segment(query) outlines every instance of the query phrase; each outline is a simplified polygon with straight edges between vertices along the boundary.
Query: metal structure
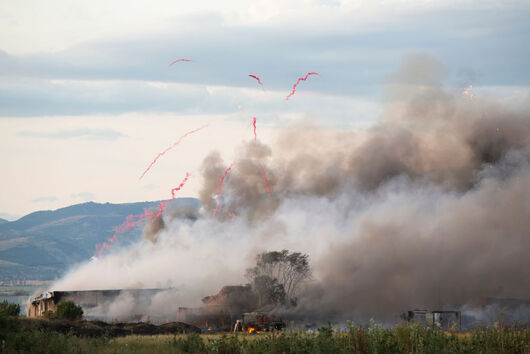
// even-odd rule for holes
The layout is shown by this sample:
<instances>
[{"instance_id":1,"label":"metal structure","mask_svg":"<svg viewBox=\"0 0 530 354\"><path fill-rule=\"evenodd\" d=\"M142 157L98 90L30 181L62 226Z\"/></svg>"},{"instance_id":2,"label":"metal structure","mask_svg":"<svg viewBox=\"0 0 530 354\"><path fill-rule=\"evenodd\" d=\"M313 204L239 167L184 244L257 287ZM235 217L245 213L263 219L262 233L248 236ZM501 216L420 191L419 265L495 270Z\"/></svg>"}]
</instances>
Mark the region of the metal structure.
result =
<instances>
[{"instance_id":1,"label":"metal structure","mask_svg":"<svg viewBox=\"0 0 530 354\"><path fill-rule=\"evenodd\" d=\"M406 320L409 322L419 322L424 324L433 328L438 328L446 330L453 329L456 325L456 329L460 330L461 326L461 312L452 310L412 310L407 312Z\"/></svg>"}]
</instances>

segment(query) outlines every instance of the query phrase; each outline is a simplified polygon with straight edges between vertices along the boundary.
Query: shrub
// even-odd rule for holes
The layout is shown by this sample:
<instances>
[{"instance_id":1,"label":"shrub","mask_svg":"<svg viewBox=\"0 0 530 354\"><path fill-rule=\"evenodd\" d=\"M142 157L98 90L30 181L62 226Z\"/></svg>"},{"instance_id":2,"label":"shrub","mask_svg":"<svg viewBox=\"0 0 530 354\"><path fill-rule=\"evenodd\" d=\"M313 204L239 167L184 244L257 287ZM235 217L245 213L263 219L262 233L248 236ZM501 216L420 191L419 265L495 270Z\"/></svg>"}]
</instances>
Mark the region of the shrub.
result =
<instances>
[{"instance_id":1,"label":"shrub","mask_svg":"<svg viewBox=\"0 0 530 354\"><path fill-rule=\"evenodd\" d=\"M71 320L81 319L83 314L83 310L81 306L77 305L72 301L66 301L59 304L58 303L56 315L59 318Z\"/></svg>"},{"instance_id":2,"label":"shrub","mask_svg":"<svg viewBox=\"0 0 530 354\"><path fill-rule=\"evenodd\" d=\"M44 312L43 311L42 315L44 318L49 319L57 318L57 316L55 312L48 310Z\"/></svg>"},{"instance_id":3,"label":"shrub","mask_svg":"<svg viewBox=\"0 0 530 354\"><path fill-rule=\"evenodd\" d=\"M6 300L0 302L0 312L8 316L18 316L20 313L20 305L18 304L10 303Z\"/></svg>"},{"instance_id":4,"label":"shrub","mask_svg":"<svg viewBox=\"0 0 530 354\"><path fill-rule=\"evenodd\" d=\"M0 341L3 341L11 337L12 333L18 330L18 324L15 319L6 315L5 313L1 312L0 313ZM0 349L0 352L2 352L2 349Z\"/></svg>"}]
</instances>

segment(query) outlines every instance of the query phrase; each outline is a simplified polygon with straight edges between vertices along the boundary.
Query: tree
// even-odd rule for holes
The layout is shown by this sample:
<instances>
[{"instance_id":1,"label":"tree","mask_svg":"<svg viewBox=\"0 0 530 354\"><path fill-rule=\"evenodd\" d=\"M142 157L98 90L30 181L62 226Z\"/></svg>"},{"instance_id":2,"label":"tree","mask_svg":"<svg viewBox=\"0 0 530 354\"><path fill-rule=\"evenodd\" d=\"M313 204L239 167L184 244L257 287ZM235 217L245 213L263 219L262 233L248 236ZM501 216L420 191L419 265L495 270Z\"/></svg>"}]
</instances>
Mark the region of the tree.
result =
<instances>
[{"instance_id":1,"label":"tree","mask_svg":"<svg viewBox=\"0 0 530 354\"><path fill-rule=\"evenodd\" d=\"M255 267L247 269L247 277L255 289L259 288L263 291L263 286L269 286L267 292L276 294L273 298L277 299L279 292L278 286L282 287L285 294L285 300L287 300L292 304L296 303L296 297L300 284L311 277L311 270L309 266L309 255L298 252L290 252L285 249L281 251L274 251L257 254Z\"/></svg>"},{"instance_id":2,"label":"tree","mask_svg":"<svg viewBox=\"0 0 530 354\"><path fill-rule=\"evenodd\" d=\"M258 306L261 307L269 304L280 305L285 304L286 300L286 294L283 285L278 283L277 279L273 279L266 275L262 275L256 277L253 281L252 285L253 289L258 295Z\"/></svg>"},{"instance_id":3,"label":"tree","mask_svg":"<svg viewBox=\"0 0 530 354\"><path fill-rule=\"evenodd\" d=\"M81 306L77 305L72 301L64 301L66 302L62 302L57 305L57 317L60 318L71 320L81 319L83 314L83 310Z\"/></svg>"},{"instance_id":4,"label":"tree","mask_svg":"<svg viewBox=\"0 0 530 354\"><path fill-rule=\"evenodd\" d=\"M1 302L0 303L0 312L7 316L18 316L20 313L20 304L10 303L6 300L5 300Z\"/></svg>"}]
</instances>

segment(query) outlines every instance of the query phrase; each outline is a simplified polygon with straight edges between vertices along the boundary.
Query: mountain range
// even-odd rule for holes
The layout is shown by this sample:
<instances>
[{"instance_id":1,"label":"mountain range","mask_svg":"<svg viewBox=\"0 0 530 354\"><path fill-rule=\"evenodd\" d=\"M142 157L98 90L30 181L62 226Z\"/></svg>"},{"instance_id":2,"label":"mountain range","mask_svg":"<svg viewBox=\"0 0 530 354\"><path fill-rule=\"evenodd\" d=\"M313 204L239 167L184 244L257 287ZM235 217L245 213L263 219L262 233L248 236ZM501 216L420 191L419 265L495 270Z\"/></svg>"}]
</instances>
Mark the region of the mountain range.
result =
<instances>
[{"instance_id":1,"label":"mountain range","mask_svg":"<svg viewBox=\"0 0 530 354\"><path fill-rule=\"evenodd\" d=\"M114 227L125 222L127 216L143 214L144 208L149 210L158 206L158 201L117 204L88 202L54 210L38 211L27 215L15 221L0 220L0 282L35 280L50 280L57 279L74 264L91 258L95 252L95 244L103 242L114 235ZM144 225L140 224L119 236L118 248L139 240ZM184 205L199 208L199 200L192 198L178 198L171 202L171 208Z\"/></svg>"}]
</instances>

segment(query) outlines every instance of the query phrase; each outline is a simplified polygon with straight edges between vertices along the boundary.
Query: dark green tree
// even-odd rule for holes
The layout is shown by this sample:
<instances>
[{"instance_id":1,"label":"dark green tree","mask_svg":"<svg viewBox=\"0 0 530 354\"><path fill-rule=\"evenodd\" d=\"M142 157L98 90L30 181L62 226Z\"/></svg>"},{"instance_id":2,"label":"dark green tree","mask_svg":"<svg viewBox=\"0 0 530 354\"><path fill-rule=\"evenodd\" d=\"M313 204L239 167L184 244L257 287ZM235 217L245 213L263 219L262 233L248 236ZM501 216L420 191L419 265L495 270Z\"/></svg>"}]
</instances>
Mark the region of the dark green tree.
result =
<instances>
[{"instance_id":1,"label":"dark green tree","mask_svg":"<svg viewBox=\"0 0 530 354\"><path fill-rule=\"evenodd\" d=\"M262 275L255 278L252 285L254 290L258 295L258 306L261 307L268 304L281 305L286 303L286 294L283 285L278 283L277 279L273 279L266 275Z\"/></svg>"},{"instance_id":2,"label":"dark green tree","mask_svg":"<svg viewBox=\"0 0 530 354\"><path fill-rule=\"evenodd\" d=\"M57 305L57 311L56 313L58 318L73 320L81 319L83 314L83 310L81 306L77 305L72 301L64 301L66 302L62 302Z\"/></svg>"},{"instance_id":3,"label":"dark green tree","mask_svg":"<svg viewBox=\"0 0 530 354\"><path fill-rule=\"evenodd\" d=\"M2 313L7 316L18 316L20 313L20 304L10 303L6 300L5 300L1 302L0 303L0 313Z\"/></svg>"},{"instance_id":4,"label":"dark green tree","mask_svg":"<svg viewBox=\"0 0 530 354\"><path fill-rule=\"evenodd\" d=\"M296 296L300 286L303 281L311 278L311 270L309 264L309 255L298 252L290 252L286 250L260 253L256 256L256 266L248 269L246 274L253 287L260 297L267 300L272 301L294 304L296 303ZM285 296L281 300L281 287ZM258 291L266 291L263 294Z\"/></svg>"}]
</instances>

